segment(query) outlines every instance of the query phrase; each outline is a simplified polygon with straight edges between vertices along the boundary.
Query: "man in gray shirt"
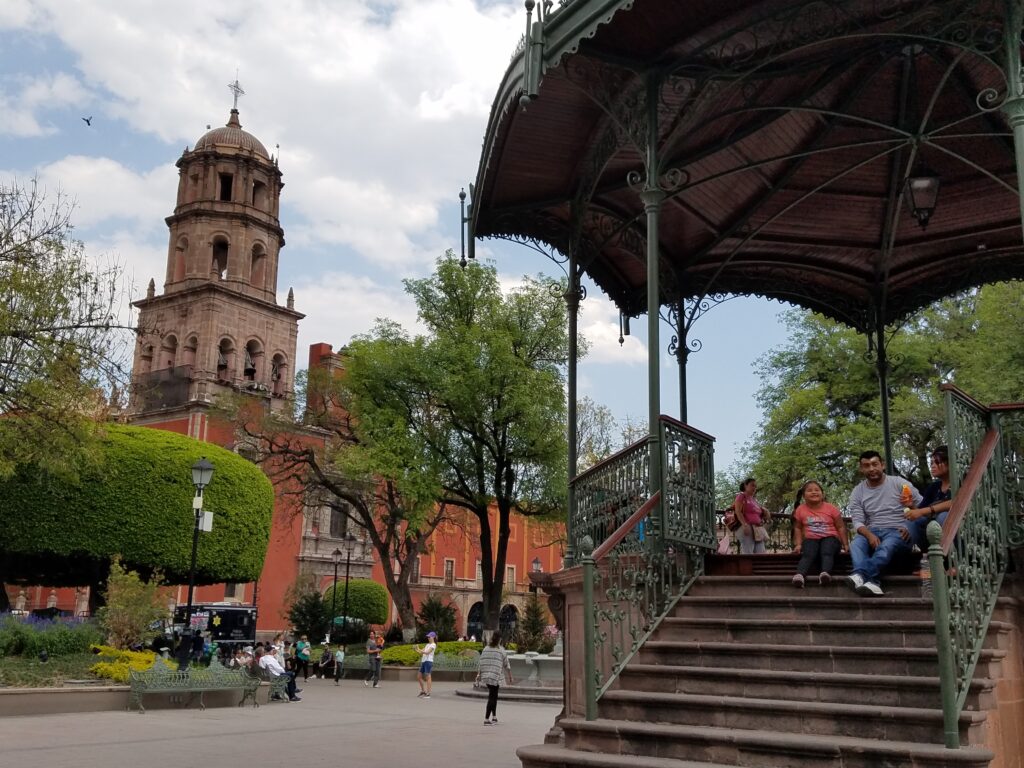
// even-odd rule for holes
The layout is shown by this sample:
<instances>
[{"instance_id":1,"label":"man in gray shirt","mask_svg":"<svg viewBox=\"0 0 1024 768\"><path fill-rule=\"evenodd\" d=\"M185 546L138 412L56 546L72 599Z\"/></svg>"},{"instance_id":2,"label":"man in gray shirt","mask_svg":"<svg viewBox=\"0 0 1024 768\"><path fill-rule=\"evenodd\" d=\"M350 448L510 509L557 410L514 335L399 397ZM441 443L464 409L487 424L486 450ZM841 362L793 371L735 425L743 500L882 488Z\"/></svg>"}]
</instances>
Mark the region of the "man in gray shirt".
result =
<instances>
[{"instance_id":1,"label":"man in gray shirt","mask_svg":"<svg viewBox=\"0 0 1024 768\"><path fill-rule=\"evenodd\" d=\"M884 593L878 581L882 572L897 553L912 551L913 543L903 512L905 507L918 507L922 498L917 490L903 478L886 475L880 454L876 451L865 451L859 457L859 470L864 479L852 492L848 506L856 536L849 547L854 567L847 584L858 594L866 596L880 596Z\"/></svg>"}]
</instances>

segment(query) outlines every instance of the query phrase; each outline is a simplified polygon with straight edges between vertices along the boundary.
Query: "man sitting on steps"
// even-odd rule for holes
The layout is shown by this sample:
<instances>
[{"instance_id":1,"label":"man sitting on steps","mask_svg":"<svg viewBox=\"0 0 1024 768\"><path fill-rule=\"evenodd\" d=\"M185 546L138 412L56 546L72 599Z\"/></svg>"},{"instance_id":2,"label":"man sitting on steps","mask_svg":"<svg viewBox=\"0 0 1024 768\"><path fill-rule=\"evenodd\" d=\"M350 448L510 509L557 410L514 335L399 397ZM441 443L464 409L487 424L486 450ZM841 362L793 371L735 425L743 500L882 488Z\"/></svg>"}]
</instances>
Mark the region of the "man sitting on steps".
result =
<instances>
[{"instance_id":1,"label":"man sitting on steps","mask_svg":"<svg viewBox=\"0 0 1024 768\"><path fill-rule=\"evenodd\" d=\"M904 516L904 507L916 508L920 505L921 497L917 490L901 477L886 475L880 454L876 451L866 451L859 456L859 470L864 479L852 492L848 506L856 536L849 547L854 569L846 582L858 595L881 597L884 593L879 583L881 573L897 554L911 552L914 542Z\"/></svg>"}]
</instances>

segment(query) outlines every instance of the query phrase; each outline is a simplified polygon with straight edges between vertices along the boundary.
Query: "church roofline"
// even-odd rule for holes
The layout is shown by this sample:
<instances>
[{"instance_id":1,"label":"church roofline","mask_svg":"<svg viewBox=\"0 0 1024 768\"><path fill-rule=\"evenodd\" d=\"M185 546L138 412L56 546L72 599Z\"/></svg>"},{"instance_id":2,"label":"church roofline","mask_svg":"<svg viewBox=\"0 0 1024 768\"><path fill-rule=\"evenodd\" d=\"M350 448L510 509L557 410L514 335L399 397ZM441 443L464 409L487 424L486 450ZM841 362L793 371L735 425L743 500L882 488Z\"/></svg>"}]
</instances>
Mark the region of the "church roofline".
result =
<instances>
[{"instance_id":1,"label":"church roofline","mask_svg":"<svg viewBox=\"0 0 1024 768\"><path fill-rule=\"evenodd\" d=\"M161 303L179 302L182 297L193 297L204 292L216 293L220 292L231 296L233 300L243 300L260 308L269 310L300 320L306 318L305 314L289 308L248 295L216 283L207 282L149 298L141 298L132 302L132 306L141 309L155 306Z\"/></svg>"}]
</instances>

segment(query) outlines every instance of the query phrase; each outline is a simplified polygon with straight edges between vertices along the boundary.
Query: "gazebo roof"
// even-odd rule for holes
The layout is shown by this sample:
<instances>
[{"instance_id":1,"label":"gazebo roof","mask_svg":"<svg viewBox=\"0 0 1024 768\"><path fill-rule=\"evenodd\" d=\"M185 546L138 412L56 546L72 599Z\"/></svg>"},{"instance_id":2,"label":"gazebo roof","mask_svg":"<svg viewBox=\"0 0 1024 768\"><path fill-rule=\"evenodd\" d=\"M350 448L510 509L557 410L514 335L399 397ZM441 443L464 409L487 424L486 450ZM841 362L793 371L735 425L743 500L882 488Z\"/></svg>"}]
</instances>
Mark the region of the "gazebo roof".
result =
<instances>
[{"instance_id":1,"label":"gazebo roof","mask_svg":"<svg viewBox=\"0 0 1024 768\"><path fill-rule=\"evenodd\" d=\"M646 222L641 198L649 120L653 113L661 186L666 192L659 228L663 304L721 293L755 294L804 306L866 331L878 316L888 324L950 293L995 280L1024 278L1024 255L1012 133L1001 107L1009 89L1004 74L1003 3L992 0L834 0L759 2L735 0L569 0L556 9L548 4L506 71L491 112L472 200L473 235L542 242L566 254L573 247L585 271L629 315L645 311ZM941 180L937 209L924 231L901 200L906 179L926 168Z\"/></svg>"}]
</instances>

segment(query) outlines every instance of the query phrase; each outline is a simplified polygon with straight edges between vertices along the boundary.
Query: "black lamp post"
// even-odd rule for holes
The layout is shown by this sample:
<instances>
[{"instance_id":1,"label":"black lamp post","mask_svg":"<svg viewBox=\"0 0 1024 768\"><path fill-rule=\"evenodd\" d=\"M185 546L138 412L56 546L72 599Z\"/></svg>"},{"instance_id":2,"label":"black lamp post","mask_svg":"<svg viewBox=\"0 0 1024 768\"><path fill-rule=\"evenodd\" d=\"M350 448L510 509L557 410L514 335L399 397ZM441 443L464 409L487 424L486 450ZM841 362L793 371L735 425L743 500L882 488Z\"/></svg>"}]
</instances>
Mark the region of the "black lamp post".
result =
<instances>
[{"instance_id":1,"label":"black lamp post","mask_svg":"<svg viewBox=\"0 0 1024 768\"><path fill-rule=\"evenodd\" d=\"M930 218L934 212L936 207L940 184L940 178L921 164L908 178L903 191L905 203L923 231L927 228Z\"/></svg>"},{"instance_id":2,"label":"black lamp post","mask_svg":"<svg viewBox=\"0 0 1024 768\"><path fill-rule=\"evenodd\" d=\"M345 538L346 555L345 586L343 604L343 636L346 643L348 638L347 633L348 601L349 597L349 582L350 564L352 549L356 539L350 531L346 531Z\"/></svg>"},{"instance_id":3,"label":"black lamp post","mask_svg":"<svg viewBox=\"0 0 1024 768\"><path fill-rule=\"evenodd\" d=\"M196 493L193 501L194 523L193 537L189 575L189 583L185 623L186 630L190 630L193 604L195 573L204 488L209 485L213 472L213 465L203 456L192 468L192 480Z\"/></svg>"},{"instance_id":4,"label":"black lamp post","mask_svg":"<svg viewBox=\"0 0 1024 768\"><path fill-rule=\"evenodd\" d=\"M332 553L332 557L334 568L332 592L330 629L328 633L328 642L330 642L333 631L334 623L336 615L336 595L338 575L338 568L342 554L341 550L336 548Z\"/></svg>"}]
</instances>

